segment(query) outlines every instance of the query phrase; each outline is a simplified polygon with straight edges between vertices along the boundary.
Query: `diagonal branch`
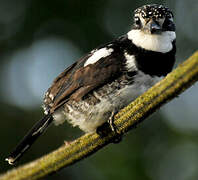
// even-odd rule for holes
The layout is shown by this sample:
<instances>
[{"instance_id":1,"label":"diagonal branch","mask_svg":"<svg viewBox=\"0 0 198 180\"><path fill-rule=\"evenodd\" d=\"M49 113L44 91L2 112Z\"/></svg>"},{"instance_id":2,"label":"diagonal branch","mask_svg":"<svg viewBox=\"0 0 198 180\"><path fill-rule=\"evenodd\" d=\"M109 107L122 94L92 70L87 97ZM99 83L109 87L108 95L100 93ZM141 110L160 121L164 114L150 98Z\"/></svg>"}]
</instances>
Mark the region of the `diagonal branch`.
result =
<instances>
[{"instance_id":1,"label":"diagonal branch","mask_svg":"<svg viewBox=\"0 0 198 180\"><path fill-rule=\"evenodd\" d=\"M147 117L160 107L165 103L176 97L188 88L194 83L198 80L198 51L195 54L182 64L180 65L164 79L151 88L145 93L134 101L129 105L118 113L115 117L115 124L119 134L124 134L141 122ZM38 179L54 172L62 168L70 165L94 153L103 147L111 142L115 135L114 133L110 133L105 138L101 138L95 133L93 134L86 134L74 141L69 145L65 145L51 153L42 157L39 159L29 163L17 168L15 168L0 176L0 180L7 180Z\"/></svg>"}]
</instances>

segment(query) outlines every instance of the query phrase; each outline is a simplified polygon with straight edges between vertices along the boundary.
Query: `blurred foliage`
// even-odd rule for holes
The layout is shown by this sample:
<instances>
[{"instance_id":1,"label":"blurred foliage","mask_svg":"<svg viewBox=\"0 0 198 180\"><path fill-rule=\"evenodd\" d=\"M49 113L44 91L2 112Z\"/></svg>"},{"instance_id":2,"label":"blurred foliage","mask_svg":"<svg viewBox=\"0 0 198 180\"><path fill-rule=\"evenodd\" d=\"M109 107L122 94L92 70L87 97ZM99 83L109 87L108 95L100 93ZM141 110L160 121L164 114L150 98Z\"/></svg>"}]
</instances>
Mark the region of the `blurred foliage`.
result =
<instances>
[{"instance_id":1,"label":"blurred foliage","mask_svg":"<svg viewBox=\"0 0 198 180\"><path fill-rule=\"evenodd\" d=\"M39 93L37 104L27 108L24 106L19 106L15 103L7 100L15 96L21 97L21 101L25 101L29 96L36 97L33 93L23 97L22 95L31 90L32 79L37 74L31 74L28 80L29 85L23 83L27 75L23 73L22 69L28 71L31 66L25 63L32 61L36 62L37 58L28 59L24 58L20 67L21 69L15 69L17 71L14 81L19 87L13 88L14 95L10 95L10 90L8 84L10 83L6 67L13 61L11 57L16 55L16 52L31 48L35 43L52 37L59 40L73 44L71 49L76 48L78 53L73 53L74 58L68 58L60 60L66 65L58 69L58 66L51 67L53 72L46 75L47 81L41 79L35 86L39 89L41 84L50 83L53 79L52 74L56 72L60 72L70 64L77 58L99 45L112 40L112 39L125 33L129 30L132 24L132 13L135 8L144 4L157 2L165 4L171 8L175 15L177 30L177 36L178 58L177 63L192 54L193 51L197 49L197 44L198 40L196 31L198 27L197 16L198 3L197 0L154 1L108 0L97 0L93 1L89 0L59 0L55 1L49 0L0 0L0 89L1 137L0 173L12 168L3 160L16 144L17 144L27 131L36 121L42 117L41 106L40 108L41 100ZM198 144L197 140L198 136L197 109L197 86L195 86L196 90L191 89L184 96L174 102L167 105L166 113L160 112L156 113L139 127L127 135L120 144L109 146L88 158L45 179L48 179L94 179L102 179L106 180L111 179L126 179L163 180L167 179L174 180L190 180L197 179L198 175ZM64 140L70 140L74 139L82 134L77 128L72 128L66 123L59 127L51 126L47 132L40 138L17 165L23 164L57 148L62 144ZM45 73L50 66L45 60L45 64L37 71ZM176 124L170 121L171 117L178 120ZM56 64L60 63L57 59L53 59ZM70 53L67 48L64 53ZM178 124L183 124L182 130ZM38 61L44 61L41 57ZM49 87L44 85L46 90ZM186 125L190 128L185 129Z\"/></svg>"}]
</instances>

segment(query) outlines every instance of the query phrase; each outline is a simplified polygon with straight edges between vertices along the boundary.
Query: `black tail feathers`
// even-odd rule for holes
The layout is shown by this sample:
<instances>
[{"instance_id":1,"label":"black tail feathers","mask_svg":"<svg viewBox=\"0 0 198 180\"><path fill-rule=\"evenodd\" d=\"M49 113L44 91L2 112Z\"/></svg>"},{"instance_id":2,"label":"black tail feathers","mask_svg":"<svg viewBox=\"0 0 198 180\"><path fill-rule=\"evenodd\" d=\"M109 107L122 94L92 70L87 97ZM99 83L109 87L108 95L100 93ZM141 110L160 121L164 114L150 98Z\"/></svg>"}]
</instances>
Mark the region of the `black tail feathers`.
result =
<instances>
[{"instance_id":1,"label":"black tail feathers","mask_svg":"<svg viewBox=\"0 0 198 180\"><path fill-rule=\"evenodd\" d=\"M37 122L27 134L17 146L14 151L10 154L8 158L4 159L10 164L13 164L27 151L40 135L44 133L44 132L51 123L53 120L53 118L51 114L47 115L44 118Z\"/></svg>"}]
</instances>

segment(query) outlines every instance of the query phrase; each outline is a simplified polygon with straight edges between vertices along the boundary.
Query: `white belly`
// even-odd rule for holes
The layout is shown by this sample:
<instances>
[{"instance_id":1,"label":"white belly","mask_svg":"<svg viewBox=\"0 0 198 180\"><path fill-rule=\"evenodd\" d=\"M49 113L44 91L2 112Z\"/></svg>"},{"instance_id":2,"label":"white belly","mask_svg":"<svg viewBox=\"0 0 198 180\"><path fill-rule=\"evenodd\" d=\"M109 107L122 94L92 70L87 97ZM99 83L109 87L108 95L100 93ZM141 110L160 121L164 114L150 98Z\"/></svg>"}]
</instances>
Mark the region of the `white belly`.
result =
<instances>
[{"instance_id":1,"label":"white belly","mask_svg":"<svg viewBox=\"0 0 198 180\"><path fill-rule=\"evenodd\" d=\"M97 97L97 93L93 94L101 101L95 105L90 105L84 101L79 101L81 102L76 103L76 107L72 106L69 104L65 105L69 111L69 113L67 113L61 109L54 113L55 124L59 124L61 123L66 119L74 126L79 126L80 129L86 132L94 132L97 128L97 127L101 125L108 120L113 110L114 111L118 111L126 106L131 102L137 97L144 92L154 84L156 83L158 78L154 78L148 75L146 75L142 73L138 73L135 78L134 77L135 81L132 85L127 85L123 88L118 90L114 90L114 92L109 94L106 96L101 98ZM81 107L79 109L75 108L77 107Z\"/></svg>"}]
</instances>

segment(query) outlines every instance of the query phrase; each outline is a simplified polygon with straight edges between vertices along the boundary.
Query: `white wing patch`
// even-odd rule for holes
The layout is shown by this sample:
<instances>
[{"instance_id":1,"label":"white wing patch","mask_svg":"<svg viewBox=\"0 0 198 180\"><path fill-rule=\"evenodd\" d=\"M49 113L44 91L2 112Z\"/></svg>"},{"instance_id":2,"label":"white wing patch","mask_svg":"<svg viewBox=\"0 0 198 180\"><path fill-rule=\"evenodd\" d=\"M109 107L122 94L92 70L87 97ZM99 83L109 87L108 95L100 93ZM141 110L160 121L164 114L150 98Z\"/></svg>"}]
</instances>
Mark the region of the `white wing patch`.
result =
<instances>
[{"instance_id":1,"label":"white wing patch","mask_svg":"<svg viewBox=\"0 0 198 180\"><path fill-rule=\"evenodd\" d=\"M132 71L136 69L137 69L135 63L135 56L133 55L131 55L126 52L125 51L124 55L126 59L126 67L128 71Z\"/></svg>"},{"instance_id":2,"label":"white wing patch","mask_svg":"<svg viewBox=\"0 0 198 180\"><path fill-rule=\"evenodd\" d=\"M84 65L84 67L90 64L94 64L95 63L102 58L104 58L110 55L112 55L110 54L114 51L113 50L112 48L106 49L108 48L102 48L94 52L92 56L88 58Z\"/></svg>"},{"instance_id":3,"label":"white wing patch","mask_svg":"<svg viewBox=\"0 0 198 180\"><path fill-rule=\"evenodd\" d=\"M164 32L163 33L158 35L156 34L149 34L145 33L140 30L132 30L130 31L129 31L127 35L128 35L128 39L132 40L132 41L136 46L144 48L144 49L158 52L165 53L170 52L168 51L172 50L172 43L176 38L176 33L172 31L168 31Z\"/></svg>"}]
</instances>

